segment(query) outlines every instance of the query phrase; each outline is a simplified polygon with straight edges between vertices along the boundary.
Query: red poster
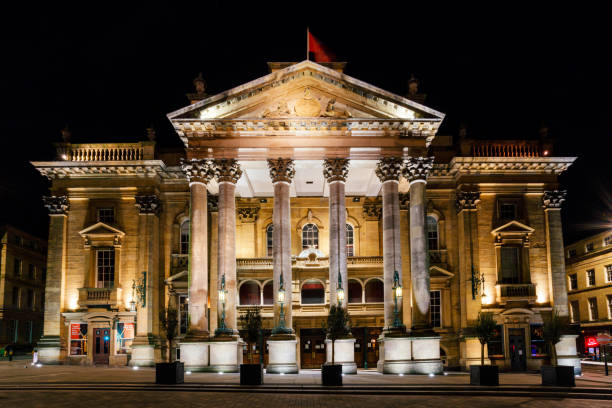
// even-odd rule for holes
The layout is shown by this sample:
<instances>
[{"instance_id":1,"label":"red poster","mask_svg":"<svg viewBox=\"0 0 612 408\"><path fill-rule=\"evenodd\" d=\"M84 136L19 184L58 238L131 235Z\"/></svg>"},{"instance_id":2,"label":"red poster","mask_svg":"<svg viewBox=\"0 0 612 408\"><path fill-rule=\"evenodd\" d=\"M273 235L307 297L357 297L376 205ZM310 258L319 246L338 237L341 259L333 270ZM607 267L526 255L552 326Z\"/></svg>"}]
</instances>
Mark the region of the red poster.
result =
<instances>
[{"instance_id":1,"label":"red poster","mask_svg":"<svg viewBox=\"0 0 612 408\"><path fill-rule=\"evenodd\" d=\"M124 323L124 329L123 338L126 339L133 339L134 337L135 332L134 327L134 323Z\"/></svg>"},{"instance_id":2,"label":"red poster","mask_svg":"<svg viewBox=\"0 0 612 408\"><path fill-rule=\"evenodd\" d=\"M70 325L71 329L70 332L70 336L71 340L80 340L81 338L80 324L72 324Z\"/></svg>"}]
</instances>

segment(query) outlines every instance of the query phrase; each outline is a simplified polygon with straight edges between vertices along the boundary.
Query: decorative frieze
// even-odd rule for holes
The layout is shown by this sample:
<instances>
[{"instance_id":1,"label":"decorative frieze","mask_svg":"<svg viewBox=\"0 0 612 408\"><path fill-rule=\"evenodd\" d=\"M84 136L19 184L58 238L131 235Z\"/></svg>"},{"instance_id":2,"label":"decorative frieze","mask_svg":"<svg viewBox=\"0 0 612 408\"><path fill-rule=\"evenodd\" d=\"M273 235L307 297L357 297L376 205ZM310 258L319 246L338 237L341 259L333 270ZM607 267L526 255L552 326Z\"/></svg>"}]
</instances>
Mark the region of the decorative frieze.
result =
<instances>
[{"instance_id":1,"label":"decorative frieze","mask_svg":"<svg viewBox=\"0 0 612 408\"><path fill-rule=\"evenodd\" d=\"M542 197L542 207L546 209L561 209L562 204L565 200L567 191L565 190L551 190L545 191Z\"/></svg>"},{"instance_id":2,"label":"decorative frieze","mask_svg":"<svg viewBox=\"0 0 612 408\"><path fill-rule=\"evenodd\" d=\"M334 181L340 181L345 182L348 175L349 163L349 159L325 159L323 165L323 174L327 182L330 183Z\"/></svg>"},{"instance_id":3,"label":"decorative frieze","mask_svg":"<svg viewBox=\"0 0 612 408\"><path fill-rule=\"evenodd\" d=\"M180 164L181 168L186 175L189 183L195 182L199 182L205 184L209 182L214 175L214 171L210 160L200 159L193 159L189 160L181 159Z\"/></svg>"},{"instance_id":4,"label":"decorative frieze","mask_svg":"<svg viewBox=\"0 0 612 408\"><path fill-rule=\"evenodd\" d=\"M382 202L378 201L365 200L363 206L363 214L366 220L379 220L382 214Z\"/></svg>"},{"instance_id":5,"label":"decorative frieze","mask_svg":"<svg viewBox=\"0 0 612 408\"><path fill-rule=\"evenodd\" d=\"M403 169L403 174L406 179L410 182L419 181L426 181L429 174L433 167L434 157L410 157L405 161L405 165Z\"/></svg>"},{"instance_id":6,"label":"decorative frieze","mask_svg":"<svg viewBox=\"0 0 612 408\"><path fill-rule=\"evenodd\" d=\"M215 179L219 182L230 182L235 184L240 178L242 174L242 171L236 159L217 159L212 162L212 168L214 175Z\"/></svg>"},{"instance_id":7,"label":"decorative frieze","mask_svg":"<svg viewBox=\"0 0 612 408\"><path fill-rule=\"evenodd\" d=\"M402 166L403 164L401 159L396 157L385 157L380 160L377 164L375 171L377 175L381 182L392 181L399 181L402 171Z\"/></svg>"},{"instance_id":8,"label":"decorative frieze","mask_svg":"<svg viewBox=\"0 0 612 408\"><path fill-rule=\"evenodd\" d=\"M480 201L480 192L472 191L458 191L456 197L456 207L458 212L461 212L463 210L475 210L477 205Z\"/></svg>"},{"instance_id":9,"label":"decorative frieze","mask_svg":"<svg viewBox=\"0 0 612 408\"><path fill-rule=\"evenodd\" d=\"M135 205L138 209L140 214L152 214L156 215L160 213L161 209L161 202L159 198L155 195L144 195L142 196L135 196L136 201Z\"/></svg>"},{"instance_id":10,"label":"decorative frieze","mask_svg":"<svg viewBox=\"0 0 612 408\"><path fill-rule=\"evenodd\" d=\"M271 178L273 183L280 182L286 182L291 183L291 182L295 174L294 160L290 159L285 159L280 158L276 159L268 159L268 165L270 173Z\"/></svg>"},{"instance_id":11,"label":"decorative frieze","mask_svg":"<svg viewBox=\"0 0 612 408\"><path fill-rule=\"evenodd\" d=\"M260 207L239 207L237 210L239 220L244 223L246 223L253 222L257 220L258 214Z\"/></svg>"},{"instance_id":12,"label":"decorative frieze","mask_svg":"<svg viewBox=\"0 0 612 408\"><path fill-rule=\"evenodd\" d=\"M68 213L69 207L69 202L67 196L43 196L43 201L44 205L47 209L50 215L64 215Z\"/></svg>"}]
</instances>

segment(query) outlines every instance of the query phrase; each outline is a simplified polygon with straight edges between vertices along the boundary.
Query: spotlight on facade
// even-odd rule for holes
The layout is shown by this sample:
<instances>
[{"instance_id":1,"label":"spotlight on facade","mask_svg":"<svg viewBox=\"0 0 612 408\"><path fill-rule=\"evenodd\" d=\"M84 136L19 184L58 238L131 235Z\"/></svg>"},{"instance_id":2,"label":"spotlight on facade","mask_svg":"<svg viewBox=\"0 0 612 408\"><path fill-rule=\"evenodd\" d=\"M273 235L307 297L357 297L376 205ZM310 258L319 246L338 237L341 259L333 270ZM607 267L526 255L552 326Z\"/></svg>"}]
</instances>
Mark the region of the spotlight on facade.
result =
<instances>
[{"instance_id":1,"label":"spotlight on facade","mask_svg":"<svg viewBox=\"0 0 612 408\"><path fill-rule=\"evenodd\" d=\"M137 366L133 366L133 370L137 370L140 368Z\"/></svg>"},{"instance_id":2,"label":"spotlight on facade","mask_svg":"<svg viewBox=\"0 0 612 408\"><path fill-rule=\"evenodd\" d=\"M190 375L193 373L190 371L186 371L185 373L186 375Z\"/></svg>"},{"instance_id":3,"label":"spotlight on facade","mask_svg":"<svg viewBox=\"0 0 612 408\"><path fill-rule=\"evenodd\" d=\"M429 377L433 377L436 375L434 373L430 373L429 376Z\"/></svg>"},{"instance_id":4,"label":"spotlight on facade","mask_svg":"<svg viewBox=\"0 0 612 408\"><path fill-rule=\"evenodd\" d=\"M36 366L37 367L39 368L43 366L42 365L41 363L37 363Z\"/></svg>"},{"instance_id":5,"label":"spotlight on facade","mask_svg":"<svg viewBox=\"0 0 612 408\"><path fill-rule=\"evenodd\" d=\"M223 372L218 372L219 375L223 375Z\"/></svg>"},{"instance_id":6,"label":"spotlight on facade","mask_svg":"<svg viewBox=\"0 0 612 408\"><path fill-rule=\"evenodd\" d=\"M399 376L404 376L404 374L403 373L399 373Z\"/></svg>"}]
</instances>

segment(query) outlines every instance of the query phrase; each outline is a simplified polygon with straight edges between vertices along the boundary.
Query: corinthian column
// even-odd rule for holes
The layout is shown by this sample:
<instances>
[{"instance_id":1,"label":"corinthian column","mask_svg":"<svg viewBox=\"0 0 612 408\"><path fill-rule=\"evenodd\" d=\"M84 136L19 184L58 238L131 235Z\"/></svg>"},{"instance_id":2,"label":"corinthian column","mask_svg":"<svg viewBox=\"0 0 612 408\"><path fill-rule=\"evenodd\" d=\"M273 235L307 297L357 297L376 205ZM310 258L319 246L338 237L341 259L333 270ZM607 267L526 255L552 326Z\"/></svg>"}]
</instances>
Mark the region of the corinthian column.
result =
<instances>
[{"instance_id":1,"label":"corinthian column","mask_svg":"<svg viewBox=\"0 0 612 408\"><path fill-rule=\"evenodd\" d=\"M554 310L561 316L569 316L568 305L564 250L562 231L561 212L562 203L565 201L566 191L552 190L554 191L545 191L542 198L542 204L546 217L546 237L548 257L549 282Z\"/></svg>"},{"instance_id":2,"label":"corinthian column","mask_svg":"<svg viewBox=\"0 0 612 408\"><path fill-rule=\"evenodd\" d=\"M67 196L50 196L43 198L44 205L48 210L50 218L47 263L47 272L45 288L44 322L43 335L38 343L39 361L44 364L60 364L61 339L61 314L64 298L65 284L67 225L69 204Z\"/></svg>"},{"instance_id":3,"label":"corinthian column","mask_svg":"<svg viewBox=\"0 0 612 408\"><path fill-rule=\"evenodd\" d=\"M433 165L433 157L412 157L407 160L404 169L404 177L410 182L410 238L411 272L412 292L413 298L412 319L413 331L430 329L430 278L428 268L428 259L425 222L425 196L427 177Z\"/></svg>"},{"instance_id":4,"label":"corinthian column","mask_svg":"<svg viewBox=\"0 0 612 408\"><path fill-rule=\"evenodd\" d=\"M395 304L393 290L395 271L399 277L399 282L402 282L401 246L400 227L399 191L398 189L402 166L402 160L399 158L391 157L381 159L377 165L376 174L382 183L382 200L383 255L384 301L384 307L385 329L392 328L394 321L394 310ZM397 306L399 310L399 319L402 321L401 301L398 301Z\"/></svg>"},{"instance_id":5,"label":"corinthian column","mask_svg":"<svg viewBox=\"0 0 612 408\"><path fill-rule=\"evenodd\" d=\"M218 208L218 284L224 280L225 284L225 306L221 302L217 305L219 326L214 334L237 334L236 302L236 215L235 194L236 184L243 172L235 159L220 159L214 161L214 175L219 185Z\"/></svg>"},{"instance_id":6,"label":"corinthian column","mask_svg":"<svg viewBox=\"0 0 612 408\"><path fill-rule=\"evenodd\" d=\"M345 184L348 173L349 159L328 159L324 161L324 168L323 173L326 180L329 184L329 220L330 224L329 271L330 293L330 304L337 304L338 275L341 276L342 283L345 294L348 294L347 257L346 248L346 216L345 193ZM348 296L344 296L341 306L346 307Z\"/></svg>"},{"instance_id":7,"label":"corinthian column","mask_svg":"<svg viewBox=\"0 0 612 408\"><path fill-rule=\"evenodd\" d=\"M190 189L190 202L189 277L189 324L187 341L202 341L208 338L207 302L208 298L208 248L207 237L208 233L207 218L207 184L213 175L210 162L206 160L192 159L188 161L182 161L181 166L188 178Z\"/></svg>"}]
</instances>

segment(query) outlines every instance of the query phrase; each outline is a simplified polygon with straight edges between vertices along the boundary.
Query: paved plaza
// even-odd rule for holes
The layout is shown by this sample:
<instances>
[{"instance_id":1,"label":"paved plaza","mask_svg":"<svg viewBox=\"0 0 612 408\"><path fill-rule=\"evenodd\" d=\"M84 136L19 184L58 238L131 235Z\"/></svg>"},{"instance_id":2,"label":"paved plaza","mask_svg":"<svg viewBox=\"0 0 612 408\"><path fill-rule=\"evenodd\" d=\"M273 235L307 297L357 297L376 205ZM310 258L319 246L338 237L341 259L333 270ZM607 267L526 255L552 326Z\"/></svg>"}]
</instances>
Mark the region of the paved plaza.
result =
<instances>
[{"instance_id":1,"label":"paved plaza","mask_svg":"<svg viewBox=\"0 0 612 408\"><path fill-rule=\"evenodd\" d=\"M375 403L377 407L419 406L424 407L511 407L519 406L542 407L601 407L612 405L612 377L604 377L602 366L584 366L584 375L576 380L577 387L571 391L539 387L540 377L538 373L500 374L500 387L490 388L470 387L467 373L450 373L434 377L410 375L401 376L381 375L374 371L361 371L356 375L344 377L344 388L325 388L320 386L320 372L316 370L303 370L297 375L266 375L264 387L240 387L238 374L193 373L186 376L186 384L173 386L158 386L154 384L154 370L149 368L135 370L128 368L65 366L30 366L24 361L0 362L0 407L60 407L81 405L85 400L116 407L138 404L142 406L239 407L368 407Z\"/></svg>"}]
</instances>

